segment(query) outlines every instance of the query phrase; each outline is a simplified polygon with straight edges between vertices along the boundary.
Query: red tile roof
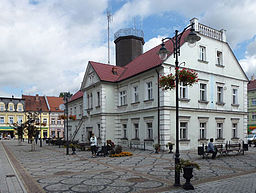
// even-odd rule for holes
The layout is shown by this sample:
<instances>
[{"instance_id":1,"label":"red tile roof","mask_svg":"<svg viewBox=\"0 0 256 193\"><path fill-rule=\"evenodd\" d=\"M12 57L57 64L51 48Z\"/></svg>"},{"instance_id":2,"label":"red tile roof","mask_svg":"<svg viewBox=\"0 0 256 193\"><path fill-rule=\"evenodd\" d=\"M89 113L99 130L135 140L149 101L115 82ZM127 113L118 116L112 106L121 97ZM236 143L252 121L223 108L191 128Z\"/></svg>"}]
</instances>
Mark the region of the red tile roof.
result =
<instances>
[{"instance_id":1,"label":"red tile roof","mask_svg":"<svg viewBox=\"0 0 256 193\"><path fill-rule=\"evenodd\" d=\"M63 98L61 97L59 97L47 96L48 103L50 107L50 111L53 112L63 112L63 111L59 109L60 104L64 104Z\"/></svg>"},{"instance_id":2,"label":"red tile roof","mask_svg":"<svg viewBox=\"0 0 256 193\"><path fill-rule=\"evenodd\" d=\"M92 66L99 77L102 81L116 82L121 81L146 71L161 65L162 63L157 53L162 45L159 45L139 56L125 66L123 67L116 66L90 61L89 62ZM173 52L173 45L171 41L172 40L169 40L165 42L165 46L171 53L169 54L170 56ZM190 30L186 30L188 31L185 31L181 39L180 45L182 46L184 43L184 38L189 34ZM117 72L116 76L113 72L112 73L113 68L115 68Z\"/></svg>"},{"instance_id":3,"label":"red tile roof","mask_svg":"<svg viewBox=\"0 0 256 193\"><path fill-rule=\"evenodd\" d=\"M256 80L250 80L248 84L247 89L248 91L252 90L256 90Z\"/></svg>"},{"instance_id":4,"label":"red tile roof","mask_svg":"<svg viewBox=\"0 0 256 193\"><path fill-rule=\"evenodd\" d=\"M34 96L26 95L22 95L22 99L25 99L25 111L34 111L32 112L39 111L41 108L43 112L49 112L49 110L47 106L47 104L45 100L44 96L40 96L38 95Z\"/></svg>"},{"instance_id":5,"label":"red tile roof","mask_svg":"<svg viewBox=\"0 0 256 193\"><path fill-rule=\"evenodd\" d=\"M83 92L79 90L78 92L77 92L73 95L72 96L69 101L70 102L80 98L83 97Z\"/></svg>"}]
</instances>

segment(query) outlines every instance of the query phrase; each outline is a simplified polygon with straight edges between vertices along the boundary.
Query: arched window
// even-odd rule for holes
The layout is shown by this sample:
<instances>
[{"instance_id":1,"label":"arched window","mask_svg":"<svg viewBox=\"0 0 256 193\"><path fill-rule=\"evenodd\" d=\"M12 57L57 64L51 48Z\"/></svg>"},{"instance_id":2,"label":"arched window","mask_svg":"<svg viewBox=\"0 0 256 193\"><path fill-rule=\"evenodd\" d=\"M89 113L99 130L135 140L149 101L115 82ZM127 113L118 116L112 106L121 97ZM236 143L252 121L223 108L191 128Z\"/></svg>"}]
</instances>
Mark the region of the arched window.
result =
<instances>
[{"instance_id":1,"label":"arched window","mask_svg":"<svg viewBox=\"0 0 256 193\"><path fill-rule=\"evenodd\" d=\"M0 102L0 111L5 111L5 104L2 102Z\"/></svg>"}]
</instances>

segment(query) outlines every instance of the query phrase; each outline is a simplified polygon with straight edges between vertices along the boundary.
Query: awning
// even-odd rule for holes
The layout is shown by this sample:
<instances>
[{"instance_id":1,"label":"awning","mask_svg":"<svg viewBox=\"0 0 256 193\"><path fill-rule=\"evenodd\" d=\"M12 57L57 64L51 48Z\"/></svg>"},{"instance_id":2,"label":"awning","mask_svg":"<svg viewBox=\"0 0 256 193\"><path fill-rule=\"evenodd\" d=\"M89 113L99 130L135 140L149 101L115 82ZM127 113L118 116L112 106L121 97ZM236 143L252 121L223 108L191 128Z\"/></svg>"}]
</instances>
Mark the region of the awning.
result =
<instances>
[{"instance_id":1,"label":"awning","mask_svg":"<svg viewBox=\"0 0 256 193\"><path fill-rule=\"evenodd\" d=\"M13 131L15 130L11 127L7 126L0 126L0 131Z\"/></svg>"}]
</instances>

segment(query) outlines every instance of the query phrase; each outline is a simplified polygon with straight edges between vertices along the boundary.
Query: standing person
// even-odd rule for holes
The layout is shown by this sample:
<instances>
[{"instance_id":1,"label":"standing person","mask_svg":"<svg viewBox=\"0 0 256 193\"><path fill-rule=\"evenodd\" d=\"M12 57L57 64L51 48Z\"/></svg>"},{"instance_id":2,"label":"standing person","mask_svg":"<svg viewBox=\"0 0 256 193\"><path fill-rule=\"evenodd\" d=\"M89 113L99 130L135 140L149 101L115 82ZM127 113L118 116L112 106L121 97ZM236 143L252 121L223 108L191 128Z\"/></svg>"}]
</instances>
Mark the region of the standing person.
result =
<instances>
[{"instance_id":1,"label":"standing person","mask_svg":"<svg viewBox=\"0 0 256 193\"><path fill-rule=\"evenodd\" d=\"M91 146L92 156L92 157L96 157L97 145L97 139L94 135L94 133L92 133L92 135L90 139Z\"/></svg>"},{"instance_id":2,"label":"standing person","mask_svg":"<svg viewBox=\"0 0 256 193\"><path fill-rule=\"evenodd\" d=\"M213 143L213 138L211 138L209 143L208 144L207 148L207 152L212 153L212 159L214 159L216 157L217 151L214 146Z\"/></svg>"}]
</instances>

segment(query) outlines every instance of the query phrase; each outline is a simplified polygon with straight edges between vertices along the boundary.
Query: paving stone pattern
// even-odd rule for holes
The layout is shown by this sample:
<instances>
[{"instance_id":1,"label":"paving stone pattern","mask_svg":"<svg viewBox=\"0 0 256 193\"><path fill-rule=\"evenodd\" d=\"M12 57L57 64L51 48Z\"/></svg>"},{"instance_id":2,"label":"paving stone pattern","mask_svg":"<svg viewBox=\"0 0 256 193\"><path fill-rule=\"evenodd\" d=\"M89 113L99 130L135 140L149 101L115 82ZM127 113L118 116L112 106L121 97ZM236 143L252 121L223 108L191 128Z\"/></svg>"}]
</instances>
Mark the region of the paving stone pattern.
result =
<instances>
[{"instance_id":1,"label":"paving stone pattern","mask_svg":"<svg viewBox=\"0 0 256 193\"><path fill-rule=\"evenodd\" d=\"M29 176L35 180L42 187L45 192L53 193L82 192L116 193L137 192L185 192L180 188L174 188L174 154L162 153L156 154L152 151L130 150L134 155L130 157L117 157L119 158L102 157L92 158L90 152L82 151L77 151L77 155L65 155L66 150L57 146L48 146L45 143L41 149L38 145L35 152L30 152L30 144L24 142L22 146L18 146L16 141L7 141L5 145L25 169ZM210 159L203 159L197 155L195 151L187 152L181 152L181 158L191 160L197 162L201 168L200 170L194 170L192 183L196 188L194 192L255 192L256 176L256 148L250 147L249 151L242 155L237 155L218 157L214 160ZM181 173L181 184L185 183ZM232 191L230 187L234 187Z\"/></svg>"}]
</instances>

